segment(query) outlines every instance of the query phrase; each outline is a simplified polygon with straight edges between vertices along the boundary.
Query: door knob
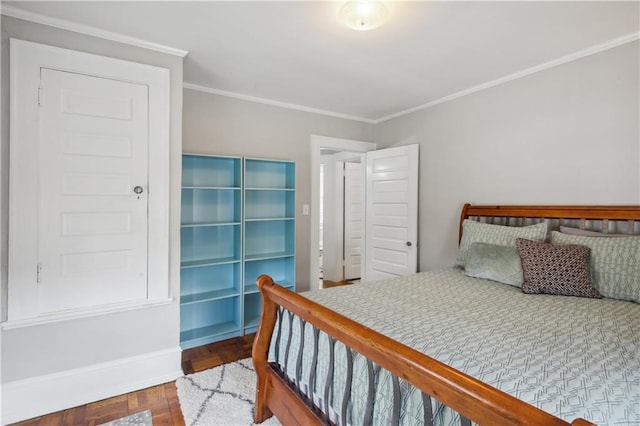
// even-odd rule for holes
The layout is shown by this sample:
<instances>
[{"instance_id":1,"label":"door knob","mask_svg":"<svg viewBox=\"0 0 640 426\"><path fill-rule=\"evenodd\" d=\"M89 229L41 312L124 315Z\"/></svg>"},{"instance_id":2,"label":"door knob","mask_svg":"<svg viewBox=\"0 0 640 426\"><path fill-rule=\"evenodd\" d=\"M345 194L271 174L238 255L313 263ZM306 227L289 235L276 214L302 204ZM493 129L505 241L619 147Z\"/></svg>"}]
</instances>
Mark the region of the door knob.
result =
<instances>
[{"instance_id":1,"label":"door knob","mask_svg":"<svg viewBox=\"0 0 640 426\"><path fill-rule=\"evenodd\" d=\"M406 244L406 246L411 247L412 245L413 244L409 241L407 241Z\"/></svg>"},{"instance_id":2,"label":"door knob","mask_svg":"<svg viewBox=\"0 0 640 426\"><path fill-rule=\"evenodd\" d=\"M136 195L137 193L138 195L144 192L143 187L139 186L135 186L133 190Z\"/></svg>"}]
</instances>

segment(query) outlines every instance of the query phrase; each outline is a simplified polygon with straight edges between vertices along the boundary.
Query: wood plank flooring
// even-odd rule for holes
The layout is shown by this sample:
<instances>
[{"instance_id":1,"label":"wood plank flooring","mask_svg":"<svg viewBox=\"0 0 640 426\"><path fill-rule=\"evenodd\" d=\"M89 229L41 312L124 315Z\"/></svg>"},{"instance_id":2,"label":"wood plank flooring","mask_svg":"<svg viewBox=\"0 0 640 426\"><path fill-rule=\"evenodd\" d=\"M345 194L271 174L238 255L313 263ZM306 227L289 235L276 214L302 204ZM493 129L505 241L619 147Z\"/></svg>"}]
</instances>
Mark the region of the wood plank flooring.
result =
<instances>
[{"instance_id":1,"label":"wood plank flooring","mask_svg":"<svg viewBox=\"0 0 640 426\"><path fill-rule=\"evenodd\" d=\"M25 426L93 426L110 421L146 410L151 410L154 426L168 425L185 425L180 407L175 382L171 382L133 392L35 418L15 424ZM244 336L186 350L182 354L182 367L185 374L190 374L218 366L223 364L250 357L254 334Z\"/></svg>"},{"instance_id":2,"label":"wood plank flooring","mask_svg":"<svg viewBox=\"0 0 640 426\"><path fill-rule=\"evenodd\" d=\"M329 288L341 286L354 284L354 281L360 281L358 280L352 280L336 282L328 280L323 280L322 288L324 289Z\"/></svg>"}]
</instances>

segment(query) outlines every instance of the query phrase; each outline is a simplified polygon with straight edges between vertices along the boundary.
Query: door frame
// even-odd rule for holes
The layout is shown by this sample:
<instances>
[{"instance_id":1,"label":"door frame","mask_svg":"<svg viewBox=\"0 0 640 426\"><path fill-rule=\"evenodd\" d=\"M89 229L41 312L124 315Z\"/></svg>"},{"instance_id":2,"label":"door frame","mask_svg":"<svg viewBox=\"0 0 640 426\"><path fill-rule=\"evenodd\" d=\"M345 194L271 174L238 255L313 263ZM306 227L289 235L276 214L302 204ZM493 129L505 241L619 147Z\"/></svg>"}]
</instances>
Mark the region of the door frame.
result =
<instances>
[{"instance_id":1,"label":"door frame","mask_svg":"<svg viewBox=\"0 0 640 426\"><path fill-rule=\"evenodd\" d=\"M338 151L347 151L359 153L365 153L376 149L376 143L316 135L311 135L310 139L311 149L311 208L310 257L310 273L309 288L312 289L320 288L319 272L319 258L318 254L319 246L319 229L320 223L319 219L320 175L321 150L326 149Z\"/></svg>"},{"instance_id":2,"label":"door frame","mask_svg":"<svg viewBox=\"0 0 640 426\"><path fill-rule=\"evenodd\" d=\"M12 112L10 117L9 206L9 221L8 322L3 324L3 328L36 324L161 303L169 303L169 234L170 146L169 142L170 92L170 74L168 69L10 38L10 107ZM149 150L148 219L147 300L106 307L77 310L62 314L38 317L37 306L37 234L32 230L37 229L38 201L37 168L38 128L32 124L38 121L38 107L40 72L42 67L147 85L149 89Z\"/></svg>"},{"instance_id":3,"label":"door frame","mask_svg":"<svg viewBox=\"0 0 640 426\"><path fill-rule=\"evenodd\" d=\"M321 155L321 161L324 165L324 192L322 201L325 214L323 227L324 231L323 240L323 277L332 281L340 281L345 280L343 262L345 257L344 248L344 212L345 208L344 199L344 190L345 178L344 167L346 163L353 162L357 159L359 165L364 162L364 154L347 151L342 151L331 154ZM364 199L364 188L361 195ZM317 203L320 204L320 196ZM331 268L326 267L333 264Z\"/></svg>"}]
</instances>

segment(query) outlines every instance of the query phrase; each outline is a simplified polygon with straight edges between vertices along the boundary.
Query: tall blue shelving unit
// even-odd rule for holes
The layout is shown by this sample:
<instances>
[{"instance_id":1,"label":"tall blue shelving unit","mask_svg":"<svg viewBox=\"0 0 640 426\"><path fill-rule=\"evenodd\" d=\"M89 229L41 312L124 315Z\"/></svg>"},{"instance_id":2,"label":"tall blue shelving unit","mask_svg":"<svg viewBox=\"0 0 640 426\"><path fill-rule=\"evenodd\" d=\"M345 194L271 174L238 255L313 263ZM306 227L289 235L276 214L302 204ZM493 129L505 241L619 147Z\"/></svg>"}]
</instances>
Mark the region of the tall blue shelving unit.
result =
<instances>
[{"instance_id":1,"label":"tall blue shelving unit","mask_svg":"<svg viewBox=\"0 0 640 426\"><path fill-rule=\"evenodd\" d=\"M295 291L295 166L294 162L248 158L244 158L244 254L243 258L244 270L244 316L243 321L245 334L256 332L261 308L260 294L255 284L259 274L268 274L279 284Z\"/></svg>"},{"instance_id":2,"label":"tall blue shelving unit","mask_svg":"<svg viewBox=\"0 0 640 426\"><path fill-rule=\"evenodd\" d=\"M181 314L180 339L183 349L241 335L242 331L242 186L242 159L238 157L218 157L199 155L184 155L182 171L181 228Z\"/></svg>"},{"instance_id":3,"label":"tall blue shelving unit","mask_svg":"<svg viewBox=\"0 0 640 426\"><path fill-rule=\"evenodd\" d=\"M263 273L271 275L277 283L295 290L295 168L294 162L247 158L184 154L182 172L181 231L181 316L180 335L181 347L185 349L250 333L256 331L261 308L260 295L255 285L256 278Z\"/></svg>"}]
</instances>

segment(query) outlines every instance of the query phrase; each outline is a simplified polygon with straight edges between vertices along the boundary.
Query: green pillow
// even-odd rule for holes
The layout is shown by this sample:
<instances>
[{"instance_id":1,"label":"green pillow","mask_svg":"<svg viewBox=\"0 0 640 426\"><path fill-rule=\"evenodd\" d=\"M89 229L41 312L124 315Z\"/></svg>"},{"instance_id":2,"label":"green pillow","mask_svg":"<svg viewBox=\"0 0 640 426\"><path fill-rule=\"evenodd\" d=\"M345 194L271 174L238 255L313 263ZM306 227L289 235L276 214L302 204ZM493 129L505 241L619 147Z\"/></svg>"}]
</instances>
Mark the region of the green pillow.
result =
<instances>
[{"instance_id":1,"label":"green pillow","mask_svg":"<svg viewBox=\"0 0 640 426\"><path fill-rule=\"evenodd\" d=\"M465 219L463 222L463 233L455 266L465 267L466 263L468 251L472 244L476 242L511 247L515 247L515 239L520 238L536 241L544 241L547 231L547 224L544 222L530 226L518 227L497 225L482 223L473 220Z\"/></svg>"},{"instance_id":2,"label":"green pillow","mask_svg":"<svg viewBox=\"0 0 640 426\"><path fill-rule=\"evenodd\" d=\"M521 287L523 282L523 271L520 258L516 248L482 243L473 243L469 249L467 255L467 259L465 267L465 274L472 277L487 279L514 286Z\"/></svg>"},{"instance_id":3,"label":"green pillow","mask_svg":"<svg viewBox=\"0 0 640 426\"><path fill-rule=\"evenodd\" d=\"M591 249L591 276L594 287L599 291L602 296L615 299L633 301L640 303L640 236L609 238L571 235L553 231L551 237L551 243L556 244L577 244L587 246Z\"/></svg>"}]
</instances>

